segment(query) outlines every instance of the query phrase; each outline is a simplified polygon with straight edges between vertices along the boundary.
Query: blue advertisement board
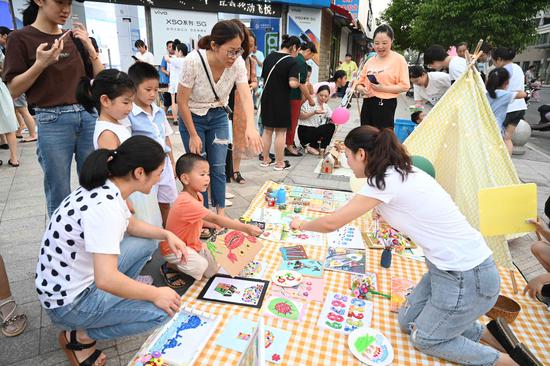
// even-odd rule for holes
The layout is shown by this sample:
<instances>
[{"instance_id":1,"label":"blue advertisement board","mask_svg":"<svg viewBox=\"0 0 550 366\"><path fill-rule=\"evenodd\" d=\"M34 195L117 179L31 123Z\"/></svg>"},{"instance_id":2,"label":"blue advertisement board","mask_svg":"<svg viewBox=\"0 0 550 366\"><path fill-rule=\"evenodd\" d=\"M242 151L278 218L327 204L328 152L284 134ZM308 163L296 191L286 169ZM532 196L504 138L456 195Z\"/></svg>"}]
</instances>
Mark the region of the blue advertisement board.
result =
<instances>
[{"instance_id":1,"label":"blue advertisement board","mask_svg":"<svg viewBox=\"0 0 550 366\"><path fill-rule=\"evenodd\" d=\"M280 30L279 25L280 20L275 18L252 18L250 21L250 28L256 37L257 41L257 46L259 50L263 52L266 56L272 51L279 49L279 34Z\"/></svg>"}]
</instances>

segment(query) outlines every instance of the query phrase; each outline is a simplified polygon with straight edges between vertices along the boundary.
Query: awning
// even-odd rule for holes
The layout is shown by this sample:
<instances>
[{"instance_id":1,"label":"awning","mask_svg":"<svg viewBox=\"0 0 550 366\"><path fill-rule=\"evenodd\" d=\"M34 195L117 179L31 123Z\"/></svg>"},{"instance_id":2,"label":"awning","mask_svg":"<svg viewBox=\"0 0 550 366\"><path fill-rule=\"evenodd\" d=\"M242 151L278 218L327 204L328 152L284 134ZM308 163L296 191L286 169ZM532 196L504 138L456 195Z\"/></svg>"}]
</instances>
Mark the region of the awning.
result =
<instances>
[{"instance_id":1,"label":"awning","mask_svg":"<svg viewBox=\"0 0 550 366\"><path fill-rule=\"evenodd\" d=\"M288 4L286 5L295 6L301 6L317 8L327 8L331 6L331 1L329 0L272 0L273 3ZM257 1L259 0L254 0Z\"/></svg>"},{"instance_id":2,"label":"awning","mask_svg":"<svg viewBox=\"0 0 550 366\"><path fill-rule=\"evenodd\" d=\"M347 10L339 6L334 4L330 4L330 9L334 14L343 18L344 18L347 23L353 23L353 17L351 13Z\"/></svg>"}]
</instances>

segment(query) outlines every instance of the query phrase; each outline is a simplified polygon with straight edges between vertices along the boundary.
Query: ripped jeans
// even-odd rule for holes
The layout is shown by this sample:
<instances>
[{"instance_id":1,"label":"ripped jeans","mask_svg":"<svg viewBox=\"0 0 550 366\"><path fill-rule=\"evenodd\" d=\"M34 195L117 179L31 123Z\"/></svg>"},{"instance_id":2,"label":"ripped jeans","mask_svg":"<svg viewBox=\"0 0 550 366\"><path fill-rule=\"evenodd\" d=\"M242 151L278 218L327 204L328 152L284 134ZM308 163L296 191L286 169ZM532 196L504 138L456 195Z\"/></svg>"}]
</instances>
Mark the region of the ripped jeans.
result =
<instances>
[{"instance_id":1,"label":"ripped jeans","mask_svg":"<svg viewBox=\"0 0 550 366\"><path fill-rule=\"evenodd\" d=\"M401 308L398 317L399 325L403 332L410 334L411 341L416 348L424 353L464 365L494 365L498 359L499 353L494 349L479 343L484 327L477 321L479 317L491 309L496 302L500 291L500 278L494 260L490 257L484 262L470 270L464 272L439 270L430 262L426 260L428 270L407 299L407 303Z\"/></svg>"},{"instance_id":2,"label":"ripped jeans","mask_svg":"<svg viewBox=\"0 0 550 366\"><path fill-rule=\"evenodd\" d=\"M226 158L228 150L229 138L229 124L227 114L223 108L211 108L205 116L200 116L192 113L192 117L196 131L202 142L202 155L206 157L210 165L212 205L217 208L225 208L225 202L226 178L225 172ZM180 117L179 126L180 134L184 145L187 152L189 152L189 144L190 136L183 122ZM204 201L204 205L208 208L208 191L203 193Z\"/></svg>"}]
</instances>

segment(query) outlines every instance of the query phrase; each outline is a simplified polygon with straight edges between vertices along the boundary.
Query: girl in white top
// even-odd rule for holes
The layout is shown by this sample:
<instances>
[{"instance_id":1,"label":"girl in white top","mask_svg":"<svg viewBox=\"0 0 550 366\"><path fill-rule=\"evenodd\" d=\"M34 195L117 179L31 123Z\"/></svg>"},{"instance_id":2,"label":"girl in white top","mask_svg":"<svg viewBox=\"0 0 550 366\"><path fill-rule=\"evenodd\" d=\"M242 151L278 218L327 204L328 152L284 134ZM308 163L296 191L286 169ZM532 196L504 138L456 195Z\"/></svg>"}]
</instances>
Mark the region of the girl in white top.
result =
<instances>
[{"instance_id":1,"label":"girl in white top","mask_svg":"<svg viewBox=\"0 0 550 366\"><path fill-rule=\"evenodd\" d=\"M410 158L391 130L385 129L381 131L370 126L360 126L351 131L344 140L348 164L358 178L367 178L365 185L349 203L334 213L313 221L293 220L290 225L292 229L322 232L332 232L358 218L374 208L386 222L410 237L424 250L428 271L409 296L407 305L401 309L398 320L403 331L411 334L411 342L422 352L458 363L472 365L492 364L501 365L515 365L509 356L487 346L481 345L478 340L495 343L489 332L475 320L492 308L499 295L499 274L492 259L492 253L480 233L471 226L447 193L435 180L425 173L413 167Z\"/></svg>"},{"instance_id":2,"label":"girl in white top","mask_svg":"<svg viewBox=\"0 0 550 366\"><path fill-rule=\"evenodd\" d=\"M133 335L150 330L164 323L179 310L181 297L169 287L154 287L134 280L157 247L151 239L166 240L182 262L186 261L187 250L185 244L169 231L141 222L131 215L124 201L133 192L148 193L159 180L165 161L164 149L152 139L144 136L133 136L114 150L100 149L91 153L83 165L80 175L80 186L62 201L61 205L54 212L43 237L36 269L35 284L41 304L55 326L64 329L59 335L59 342L71 365L105 365L105 355L95 348L95 341Z\"/></svg>"},{"instance_id":3,"label":"girl in white top","mask_svg":"<svg viewBox=\"0 0 550 366\"><path fill-rule=\"evenodd\" d=\"M319 149L325 149L331 142L335 129L335 125L331 123L332 111L327 102L330 97L331 90L329 85L322 84L315 92L315 106L311 106L305 102L301 106L299 118L298 134L301 145L304 146L307 152L314 155L320 155Z\"/></svg>"}]
</instances>

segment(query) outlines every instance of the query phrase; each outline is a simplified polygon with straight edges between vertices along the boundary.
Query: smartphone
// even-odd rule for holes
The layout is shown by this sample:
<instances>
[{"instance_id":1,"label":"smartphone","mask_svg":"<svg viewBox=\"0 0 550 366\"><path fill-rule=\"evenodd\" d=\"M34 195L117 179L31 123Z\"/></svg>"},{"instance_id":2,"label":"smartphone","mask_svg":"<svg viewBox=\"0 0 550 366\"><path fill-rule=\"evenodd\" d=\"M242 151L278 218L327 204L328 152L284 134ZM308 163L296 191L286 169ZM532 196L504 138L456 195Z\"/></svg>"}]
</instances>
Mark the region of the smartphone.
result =
<instances>
[{"instance_id":1,"label":"smartphone","mask_svg":"<svg viewBox=\"0 0 550 366\"><path fill-rule=\"evenodd\" d=\"M373 84L379 84L379 83L376 78L375 75L369 74L371 75L367 75L368 80Z\"/></svg>"},{"instance_id":2,"label":"smartphone","mask_svg":"<svg viewBox=\"0 0 550 366\"><path fill-rule=\"evenodd\" d=\"M139 59L134 55L131 56L134 61L139 61Z\"/></svg>"}]
</instances>

